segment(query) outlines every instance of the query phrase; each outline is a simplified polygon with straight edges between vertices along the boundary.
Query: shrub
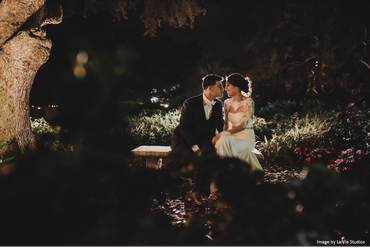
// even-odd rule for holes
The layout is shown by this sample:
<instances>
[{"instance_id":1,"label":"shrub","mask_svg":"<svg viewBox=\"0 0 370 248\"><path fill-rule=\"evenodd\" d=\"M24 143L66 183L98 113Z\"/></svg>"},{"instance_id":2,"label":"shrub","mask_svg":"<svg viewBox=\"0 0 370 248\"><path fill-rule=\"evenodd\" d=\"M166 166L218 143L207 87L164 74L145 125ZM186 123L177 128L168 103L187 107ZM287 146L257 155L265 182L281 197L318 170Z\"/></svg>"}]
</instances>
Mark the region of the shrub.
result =
<instances>
[{"instance_id":1,"label":"shrub","mask_svg":"<svg viewBox=\"0 0 370 248\"><path fill-rule=\"evenodd\" d=\"M334 162L328 165L328 168L332 168L338 171L343 171L350 170L350 168L352 168L356 161L360 160L364 155L366 155L365 151L359 150L357 150L353 148L348 148L348 149L341 151L338 157L334 161Z\"/></svg>"},{"instance_id":2,"label":"shrub","mask_svg":"<svg viewBox=\"0 0 370 248\"><path fill-rule=\"evenodd\" d=\"M129 124L127 130L137 143L136 145L148 144L165 145L169 145L171 141L174 130L179 123L181 109L175 109L173 110L165 111L157 110L153 111L145 110L137 116L132 116L128 117Z\"/></svg>"},{"instance_id":3,"label":"shrub","mask_svg":"<svg viewBox=\"0 0 370 248\"><path fill-rule=\"evenodd\" d=\"M271 137L272 133L271 127L270 129L269 126L272 123L270 122L266 122L265 119L260 117L254 116L253 120L255 133L256 139L262 140L264 136L265 137Z\"/></svg>"},{"instance_id":4,"label":"shrub","mask_svg":"<svg viewBox=\"0 0 370 248\"><path fill-rule=\"evenodd\" d=\"M64 144L59 140L58 139L58 134L60 130L60 127L53 128L42 116L41 118L35 119L33 120L31 117L31 125L32 131L36 136L36 140L39 147L40 148L45 149L50 151L61 152L73 152L73 146L69 144Z\"/></svg>"},{"instance_id":5,"label":"shrub","mask_svg":"<svg viewBox=\"0 0 370 248\"><path fill-rule=\"evenodd\" d=\"M343 110L339 109L336 110L336 114L329 120L333 123L333 128L330 132L330 139L337 147L341 149L345 149L349 147L356 147L359 149L364 150L368 152L370 151L370 125L369 121L370 117L370 109L364 101L361 106L357 106L353 103L351 103L345 108Z\"/></svg>"},{"instance_id":6,"label":"shrub","mask_svg":"<svg viewBox=\"0 0 370 248\"><path fill-rule=\"evenodd\" d=\"M4 167L2 166L14 159L16 157L9 157L11 158L1 159L0 160L0 176L2 173L1 169ZM8 146L9 146L9 142L8 141L4 141L0 140L0 149L2 149Z\"/></svg>"},{"instance_id":7,"label":"shrub","mask_svg":"<svg viewBox=\"0 0 370 248\"><path fill-rule=\"evenodd\" d=\"M57 132L42 116L41 118L35 119L33 120L31 117L31 127L32 131L35 135L40 136L47 133L54 134L54 135L58 133Z\"/></svg>"},{"instance_id":8,"label":"shrub","mask_svg":"<svg viewBox=\"0 0 370 248\"><path fill-rule=\"evenodd\" d=\"M280 135L273 134L271 139L268 140L265 136L264 141L257 142L257 148L267 157L277 156L282 155L293 155L295 147L316 147L321 145L327 142L328 138L328 132L330 129L330 124L328 121L317 116L311 119L306 115L306 119L297 121L294 127L284 133Z\"/></svg>"}]
</instances>

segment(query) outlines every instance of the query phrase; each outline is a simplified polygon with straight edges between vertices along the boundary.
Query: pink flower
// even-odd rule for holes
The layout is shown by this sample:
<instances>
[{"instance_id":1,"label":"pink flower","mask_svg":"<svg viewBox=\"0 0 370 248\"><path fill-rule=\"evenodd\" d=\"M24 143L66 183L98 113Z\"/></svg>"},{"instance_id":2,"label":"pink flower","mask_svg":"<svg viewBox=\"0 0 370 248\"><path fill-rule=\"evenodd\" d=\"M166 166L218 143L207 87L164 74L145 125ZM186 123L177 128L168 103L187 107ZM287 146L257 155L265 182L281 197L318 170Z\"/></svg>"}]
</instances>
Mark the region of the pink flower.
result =
<instances>
[{"instance_id":1,"label":"pink flower","mask_svg":"<svg viewBox=\"0 0 370 248\"><path fill-rule=\"evenodd\" d=\"M311 158L310 160L310 157L307 157L305 160L305 161L310 162Z\"/></svg>"},{"instance_id":2,"label":"pink flower","mask_svg":"<svg viewBox=\"0 0 370 248\"><path fill-rule=\"evenodd\" d=\"M348 106L349 108L354 106L356 104L354 103L349 103Z\"/></svg>"},{"instance_id":3,"label":"pink flower","mask_svg":"<svg viewBox=\"0 0 370 248\"><path fill-rule=\"evenodd\" d=\"M301 151L301 149L297 147L296 146L295 151Z\"/></svg>"},{"instance_id":4,"label":"pink flower","mask_svg":"<svg viewBox=\"0 0 370 248\"><path fill-rule=\"evenodd\" d=\"M349 169L348 167L344 167L345 172L346 170L350 170Z\"/></svg>"},{"instance_id":5,"label":"pink flower","mask_svg":"<svg viewBox=\"0 0 370 248\"><path fill-rule=\"evenodd\" d=\"M304 153L307 154L307 148L304 148Z\"/></svg>"},{"instance_id":6,"label":"pink flower","mask_svg":"<svg viewBox=\"0 0 370 248\"><path fill-rule=\"evenodd\" d=\"M320 158L323 156L320 154L318 154L317 157Z\"/></svg>"},{"instance_id":7,"label":"pink flower","mask_svg":"<svg viewBox=\"0 0 370 248\"><path fill-rule=\"evenodd\" d=\"M334 163L338 164L344 161L342 160L344 159L338 159L334 161L336 162Z\"/></svg>"},{"instance_id":8,"label":"pink flower","mask_svg":"<svg viewBox=\"0 0 370 248\"><path fill-rule=\"evenodd\" d=\"M360 150L358 150L355 152L359 155L365 155L365 152Z\"/></svg>"}]
</instances>

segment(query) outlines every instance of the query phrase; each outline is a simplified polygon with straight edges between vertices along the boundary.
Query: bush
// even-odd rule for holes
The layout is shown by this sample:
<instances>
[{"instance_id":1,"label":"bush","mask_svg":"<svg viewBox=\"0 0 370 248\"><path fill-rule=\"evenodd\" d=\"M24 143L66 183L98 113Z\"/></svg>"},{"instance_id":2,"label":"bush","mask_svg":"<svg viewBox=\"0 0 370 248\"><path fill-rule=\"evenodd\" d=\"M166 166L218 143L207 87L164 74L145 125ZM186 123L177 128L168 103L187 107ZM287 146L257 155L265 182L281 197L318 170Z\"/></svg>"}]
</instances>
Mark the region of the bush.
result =
<instances>
[{"instance_id":1,"label":"bush","mask_svg":"<svg viewBox=\"0 0 370 248\"><path fill-rule=\"evenodd\" d=\"M355 147L362 150L369 152L370 150L370 125L369 121L370 117L370 109L364 101L361 106L357 106L352 103L343 109L337 109L335 115L329 120L333 123L333 127L329 134L331 140L333 144L340 149L345 149L349 147Z\"/></svg>"},{"instance_id":2,"label":"bush","mask_svg":"<svg viewBox=\"0 0 370 248\"><path fill-rule=\"evenodd\" d=\"M328 121L317 116L311 119L307 115L304 120L297 120L293 128L287 130L282 134L273 134L271 139L267 139L267 137L262 141L257 142L257 147L266 157L270 157L282 155L293 155L295 147L315 147L320 146L328 142L328 132L330 129L330 124Z\"/></svg>"},{"instance_id":3,"label":"bush","mask_svg":"<svg viewBox=\"0 0 370 248\"><path fill-rule=\"evenodd\" d=\"M153 111L145 110L137 116L131 116L127 118L129 123L127 131L135 141L136 145L140 145L144 144L149 145L170 145L174 129L178 126L180 117L181 109L174 109L169 111L163 110L155 110Z\"/></svg>"},{"instance_id":4,"label":"bush","mask_svg":"<svg viewBox=\"0 0 370 248\"><path fill-rule=\"evenodd\" d=\"M37 136L41 136L41 135L49 133L54 135L58 133L58 131L51 126L42 116L41 118L35 119L33 120L31 117L31 128L33 133Z\"/></svg>"},{"instance_id":5,"label":"bush","mask_svg":"<svg viewBox=\"0 0 370 248\"><path fill-rule=\"evenodd\" d=\"M33 120L31 117L31 126L32 132L36 135L36 139L39 149L45 149L50 151L61 152L73 152L73 146L69 144L65 144L58 139L58 133L60 132L61 128L58 126L54 128L43 117L36 119Z\"/></svg>"}]
</instances>

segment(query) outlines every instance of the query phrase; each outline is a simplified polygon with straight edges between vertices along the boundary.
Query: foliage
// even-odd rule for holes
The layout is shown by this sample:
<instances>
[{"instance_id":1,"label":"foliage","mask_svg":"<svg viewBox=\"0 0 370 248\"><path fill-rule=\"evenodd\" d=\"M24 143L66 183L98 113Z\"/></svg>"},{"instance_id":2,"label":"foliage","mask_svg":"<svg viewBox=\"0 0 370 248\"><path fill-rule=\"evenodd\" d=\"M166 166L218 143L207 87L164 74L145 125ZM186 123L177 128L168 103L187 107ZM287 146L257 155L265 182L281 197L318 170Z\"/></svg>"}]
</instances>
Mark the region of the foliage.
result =
<instances>
[{"instance_id":1,"label":"foliage","mask_svg":"<svg viewBox=\"0 0 370 248\"><path fill-rule=\"evenodd\" d=\"M328 105L325 101L311 100L298 102L294 101L281 101L269 102L265 107L261 107L257 113L269 120L268 125L271 129L271 136L267 136L262 140L258 141L257 146L267 157L272 157L278 155L292 155L296 147L303 150L309 149L308 153L319 147L329 147L336 150L345 149L351 147L368 152L370 127L368 120L370 117L370 110L364 102L360 107L352 103L345 107L338 105ZM305 115L305 118L300 117Z\"/></svg>"},{"instance_id":2,"label":"foliage","mask_svg":"<svg viewBox=\"0 0 370 248\"><path fill-rule=\"evenodd\" d=\"M39 136L43 134L44 134L48 133L56 135L58 131L53 128L43 117L39 118L33 120L31 117L31 125L32 131L35 135Z\"/></svg>"},{"instance_id":3,"label":"foliage","mask_svg":"<svg viewBox=\"0 0 370 248\"><path fill-rule=\"evenodd\" d=\"M0 230L2 234L1 245L8 245L122 245L127 244L136 245L175 244L174 234L171 230L170 220L166 215L150 213L150 203L152 198L161 199L163 194L177 198L181 180L173 177L166 171L157 171L144 168L130 170L129 165L118 162L123 156L115 152L115 157L104 157L89 149L89 153L80 153L75 157L66 157L57 153L42 151L25 155L17 159L14 172L0 178L2 204L0 206L0 216L2 220L0 224ZM107 152L110 148L106 143L101 146L96 146L100 152ZM107 146L107 151L102 147Z\"/></svg>"},{"instance_id":4,"label":"foliage","mask_svg":"<svg viewBox=\"0 0 370 248\"><path fill-rule=\"evenodd\" d=\"M366 196L370 189L367 178L370 174L368 157L364 157L363 164L357 164L355 174L344 173L340 174L317 163L313 163L305 179L294 178L287 182L275 185L263 182L261 175L251 172L249 165L237 159L231 158L220 159L215 157L192 160L191 164L195 167L202 165L213 170L213 178L218 190L218 197L215 203L218 209L217 213L208 215L203 221L203 225L211 226L211 241L207 242L204 237L203 244L220 245L262 245L266 246L275 245L318 245L317 240L339 240L343 237L349 245L350 240L360 240L366 242L370 239L368 221L370 217L370 213L367 207L370 199ZM203 236L207 235L207 230L198 229L197 232L202 232ZM348 223L355 224L356 233ZM364 173L359 178L355 178L358 172ZM350 220L352 216L355 220Z\"/></svg>"},{"instance_id":5,"label":"foliage","mask_svg":"<svg viewBox=\"0 0 370 248\"><path fill-rule=\"evenodd\" d=\"M328 165L328 168L332 168L338 171L345 171L350 169L354 163L360 159L366 154L365 152L360 150L356 150L353 148L348 148L347 150L343 151L341 151L339 156L332 164Z\"/></svg>"},{"instance_id":6,"label":"foliage","mask_svg":"<svg viewBox=\"0 0 370 248\"><path fill-rule=\"evenodd\" d=\"M338 154L334 148L328 147L330 148L324 148L322 145L320 148L310 149L306 148L302 149L298 147L294 148L294 152L298 159L303 160L307 162L314 162L316 163L320 161L321 162L326 163L333 162L334 158L338 156Z\"/></svg>"},{"instance_id":7,"label":"foliage","mask_svg":"<svg viewBox=\"0 0 370 248\"><path fill-rule=\"evenodd\" d=\"M2 141L1 139L0 144L0 149L1 149L9 145L9 142L7 141Z\"/></svg>"},{"instance_id":8,"label":"foliage","mask_svg":"<svg viewBox=\"0 0 370 248\"><path fill-rule=\"evenodd\" d=\"M321 164L327 166L328 169L333 169L339 172L347 171L353 169L353 165L358 161L362 159L366 155L366 152L358 149L353 148L349 148L345 150L337 150L332 147L325 148L322 146L319 148L312 149L306 148L301 148L297 147L293 150L296 156L299 160L305 160L309 164Z\"/></svg>"},{"instance_id":9,"label":"foliage","mask_svg":"<svg viewBox=\"0 0 370 248\"><path fill-rule=\"evenodd\" d=\"M49 122L47 122L42 116L41 118L31 119L31 124L32 132L36 135L36 139L37 143L42 149L46 149L50 151L59 152L73 152L73 146L70 144L64 144L59 140L58 139L58 132L59 134L61 128L59 126L55 127L52 127Z\"/></svg>"},{"instance_id":10,"label":"foliage","mask_svg":"<svg viewBox=\"0 0 370 248\"><path fill-rule=\"evenodd\" d=\"M270 125L271 123L266 122L266 120L265 119L260 117L254 116L253 120L254 132L255 130L256 139L258 139L262 140L262 137L270 137L272 134L272 130L270 129Z\"/></svg>"},{"instance_id":11,"label":"foliage","mask_svg":"<svg viewBox=\"0 0 370 248\"><path fill-rule=\"evenodd\" d=\"M369 152L370 150L370 125L368 120L370 119L370 109L364 101L362 105L358 106L354 103L350 103L346 108L338 110L335 116L331 118L331 122L333 123L333 127L330 133L330 137L335 140L335 144L341 149L345 149L349 147L355 147L362 150Z\"/></svg>"},{"instance_id":12,"label":"foliage","mask_svg":"<svg viewBox=\"0 0 370 248\"><path fill-rule=\"evenodd\" d=\"M341 3L330 1L321 2L315 1L304 2L300 1L271 2L268 6L263 1L253 4L252 11L246 23L253 23L243 29L244 48L248 53L250 62L248 75L255 80L262 83L255 87L261 98L270 98L293 97L309 95L340 94L345 97L350 95L343 91L357 93L360 87L359 82L367 76L366 63L367 59L366 46L368 45L367 32L369 28L367 14L363 9L367 5L366 1L359 1L355 4ZM345 18L352 15L352 18Z\"/></svg>"},{"instance_id":13,"label":"foliage","mask_svg":"<svg viewBox=\"0 0 370 248\"><path fill-rule=\"evenodd\" d=\"M312 147L319 146L323 144L328 141L328 132L330 129L330 124L327 120L323 120L317 116L311 119L307 115L305 120L298 120L294 126L290 129L285 129L286 131L280 134L273 134L271 139L267 139L265 135L264 141L259 141L256 146L266 157L270 157L282 155L292 155L295 148L298 147Z\"/></svg>"},{"instance_id":14,"label":"foliage","mask_svg":"<svg viewBox=\"0 0 370 248\"><path fill-rule=\"evenodd\" d=\"M139 145L144 144L148 145L152 144L161 145L169 145L171 141L174 130L179 123L181 109L174 109L167 111L155 110L151 111L149 110L145 110L137 116L131 116L127 118L129 123L127 131L134 139L138 146Z\"/></svg>"},{"instance_id":15,"label":"foliage","mask_svg":"<svg viewBox=\"0 0 370 248\"><path fill-rule=\"evenodd\" d=\"M171 141L174 130L179 124L181 109L165 110L160 110L158 109L154 110L144 109L143 112L136 116L132 116L128 117L128 131L136 142L136 145L150 144L163 145L169 145ZM254 126L257 136L262 137L265 135L270 135L271 131L268 126L264 118L257 117L255 116L253 120L254 122Z\"/></svg>"},{"instance_id":16,"label":"foliage","mask_svg":"<svg viewBox=\"0 0 370 248\"><path fill-rule=\"evenodd\" d=\"M9 157L11 158L1 159L0 160L0 174L2 174L1 171L2 166L11 161L16 157ZM4 148L5 147L9 146L9 142L7 141L1 141L0 139L0 150Z\"/></svg>"},{"instance_id":17,"label":"foliage","mask_svg":"<svg viewBox=\"0 0 370 248\"><path fill-rule=\"evenodd\" d=\"M335 147L336 150L351 146L366 151L369 144L369 140L370 126L368 122L370 111L366 106L359 108L352 106L343 110L339 105L330 110L331 106L326 101L313 100L301 101L287 100L270 102L264 107L257 109L254 119L254 127L257 140L257 148L268 158L284 155L294 157L295 149L309 149L308 153L312 152L318 147ZM169 145L175 127L177 126L180 115L180 109L175 110L156 110L152 111L146 110L138 116L129 117L129 124L128 131L136 141L136 145L146 144Z\"/></svg>"},{"instance_id":18,"label":"foliage","mask_svg":"<svg viewBox=\"0 0 370 248\"><path fill-rule=\"evenodd\" d=\"M312 115L316 116L323 115L327 115L330 110L335 108L339 102L322 100L318 99L310 98L298 101L294 99L269 101L265 103L260 103L261 107L256 108L255 115L260 116L272 121L283 121L292 117L295 117L295 119L301 116Z\"/></svg>"},{"instance_id":19,"label":"foliage","mask_svg":"<svg viewBox=\"0 0 370 248\"><path fill-rule=\"evenodd\" d=\"M268 148L274 150L270 155L296 154L303 160L310 158L309 173L305 179L292 179L286 183L270 184L263 181L263 175L251 172L249 165L237 159L230 158L204 157L196 158L176 156L172 158L172 166L166 166L161 170L142 168L133 168L125 162L133 143L128 135L111 125L92 124L95 131L73 143L76 156L69 157L62 153L51 153L46 150L24 155L14 162L14 168L8 175L0 177L0 197L4 203L0 205L0 232L4 235L1 244L8 245L152 245L317 245L317 240L339 240L343 236L348 240L369 240L369 192L370 160L368 155L357 149L345 150L341 153L328 144L335 142L325 132L331 125L329 116L337 116L330 111L322 117L312 114L300 119L301 111L293 111L300 113L292 118L281 119L287 124L280 127L279 135L268 126L277 126L274 117L268 123L261 116L255 119L256 132L264 134L271 132L274 137L266 141L264 155ZM219 211L201 218L195 216L189 217L184 228L172 228L168 216L151 211L150 204L153 198L163 202L167 196L174 200L180 195L181 177L195 172L199 167L211 170L220 195L215 202ZM131 116L128 131L146 121L145 128L162 125L173 129L177 124L180 113L178 109L166 111L146 110L138 116ZM328 169L321 162L331 160L335 152L343 160L341 166L345 164L344 159L352 161L350 170L337 171ZM51 135L50 128L39 128ZM101 118L102 124L106 124L107 118ZM51 124L42 122L45 127ZM159 135L156 141L163 139ZM206 239L209 234L212 240ZM104 127L110 127L107 132Z\"/></svg>"},{"instance_id":20,"label":"foliage","mask_svg":"<svg viewBox=\"0 0 370 248\"><path fill-rule=\"evenodd\" d=\"M67 18L68 17L78 11L82 11L83 17L98 13L107 12L111 14L113 20L117 21L128 18L128 12L131 10L135 10L139 12L140 18L146 29L145 35L156 36L157 29L161 26L163 22L167 23L171 26L176 28L193 27L194 25L195 17L200 14L205 14L206 10L200 7L196 0L190 0L182 1L174 0L162 2L161 1L147 0L143 1L137 0L132 1L128 0L112 0L107 5L107 1L97 0L73 1L69 0L55 0L62 5L65 10Z\"/></svg>"}]
</instances>

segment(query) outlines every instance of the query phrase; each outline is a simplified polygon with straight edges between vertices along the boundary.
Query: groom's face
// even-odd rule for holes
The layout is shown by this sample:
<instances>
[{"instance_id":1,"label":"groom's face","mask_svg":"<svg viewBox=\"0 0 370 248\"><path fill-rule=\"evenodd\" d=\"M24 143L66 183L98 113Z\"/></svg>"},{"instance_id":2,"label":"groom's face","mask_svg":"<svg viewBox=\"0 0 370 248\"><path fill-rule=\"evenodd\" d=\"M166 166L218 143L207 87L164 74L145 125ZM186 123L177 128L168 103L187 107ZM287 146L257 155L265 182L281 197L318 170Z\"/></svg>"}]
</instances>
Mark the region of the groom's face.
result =
<instances>
[{"instance_id":1,"label":"groom's face","mask_svg":"<svg viewBox=\"0 0 370 248\"><path fill-rule=\"evenodd\" d=\"M220 97L224 94L221 93L223 93L223 89L224 89L222 85L222 82L220 81L216 81L216 84L211 86L208 87L210 87L210 91L214 94L214 97Z\"/></svg>"}]
</instances>

